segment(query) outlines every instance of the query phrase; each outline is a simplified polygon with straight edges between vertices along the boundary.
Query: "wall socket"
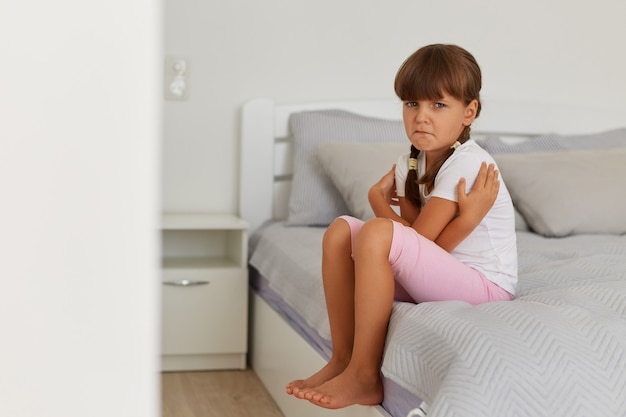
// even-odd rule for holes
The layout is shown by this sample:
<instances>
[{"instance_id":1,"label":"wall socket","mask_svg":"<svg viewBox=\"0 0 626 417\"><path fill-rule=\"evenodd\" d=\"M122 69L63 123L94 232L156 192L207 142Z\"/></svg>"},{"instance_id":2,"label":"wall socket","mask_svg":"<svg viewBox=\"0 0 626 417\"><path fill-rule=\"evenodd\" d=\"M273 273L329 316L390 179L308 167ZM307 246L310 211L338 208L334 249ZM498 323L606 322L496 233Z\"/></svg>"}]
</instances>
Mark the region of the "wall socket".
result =
<instances>
[{"instance_id":1,"label":"wall socket","mask_svg":"<svg viewBox=\"0 0 626 417\"><path fill-rule=\"evenodd\" d=\"M167 56L165 59L164 86L165 99L181 101L187 100L189 95L189 59L178 56Z\"/></svg>"}]
</instances>

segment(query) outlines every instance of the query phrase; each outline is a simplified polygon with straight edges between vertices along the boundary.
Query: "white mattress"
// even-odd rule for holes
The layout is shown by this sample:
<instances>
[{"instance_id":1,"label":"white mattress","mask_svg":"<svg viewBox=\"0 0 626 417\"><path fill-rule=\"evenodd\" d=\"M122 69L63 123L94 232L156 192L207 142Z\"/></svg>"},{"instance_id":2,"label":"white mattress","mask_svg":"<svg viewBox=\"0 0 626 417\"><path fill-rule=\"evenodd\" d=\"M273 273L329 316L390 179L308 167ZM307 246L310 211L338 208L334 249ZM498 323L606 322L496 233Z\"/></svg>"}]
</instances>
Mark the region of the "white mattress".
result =
<instances>
[{"instance_id":1,"label":"white mattress","mask_svg":"<svg viewBox=\"0 0 626 417\"><path fill-rule=\"evenodd\" d=\"M471 306L461 302L444 302L415 304L395 303L383 363L384 378L429 403L429 416L464 415L499 416L621 416L626 414L626 236L585 235L559 239L548 239L526 232L518 232L519 270L520 291L514 301ZM271 223L254 236L251 247L251 264L267 281L268 286L294 311L324 339L330 339L320 275L323 228L301 227L286 227L281 223Z\"/></svg>"}]
</instances>

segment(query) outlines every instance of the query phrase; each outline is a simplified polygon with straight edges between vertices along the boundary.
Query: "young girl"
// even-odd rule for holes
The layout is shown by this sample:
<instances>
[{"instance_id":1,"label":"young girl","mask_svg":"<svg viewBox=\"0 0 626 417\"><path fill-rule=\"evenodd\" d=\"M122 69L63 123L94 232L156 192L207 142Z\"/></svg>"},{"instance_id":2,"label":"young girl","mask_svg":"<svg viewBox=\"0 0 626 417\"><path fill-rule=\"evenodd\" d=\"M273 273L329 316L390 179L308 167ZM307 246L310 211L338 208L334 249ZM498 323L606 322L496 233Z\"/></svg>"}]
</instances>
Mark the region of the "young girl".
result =
<instances>
[{"instance_id":1,"label":"young girl","mask_svg":"<svg viewBox=\"0 0 626 417\"><path fill-rule=\"evenodd\" d=\"M330 325L333 353L327 365L308 379L293 381L287 385L287 393L326 408L339 408L354 404L373 405L382 402L383 390L380 369L387 328L394 300L415 302L459 300L474 304L512 299L517 284L517 257L513 207L506 187L500 186L492 158L470 138L470 126L480 112L481 71L473 56L460 47L452 45L430 45L420 49L408 58L397 72L394 89L403 103L403 118L406 132L411 144L411 153L400 158L398 162L369 192L370 203L377 217L365 223L349 216L341 216L328 227L323 240L322 274ZM465 179L479 171L469 194L466 194ZM400 205L400 217L390 206Z\"/></svg>"}]
</instances>

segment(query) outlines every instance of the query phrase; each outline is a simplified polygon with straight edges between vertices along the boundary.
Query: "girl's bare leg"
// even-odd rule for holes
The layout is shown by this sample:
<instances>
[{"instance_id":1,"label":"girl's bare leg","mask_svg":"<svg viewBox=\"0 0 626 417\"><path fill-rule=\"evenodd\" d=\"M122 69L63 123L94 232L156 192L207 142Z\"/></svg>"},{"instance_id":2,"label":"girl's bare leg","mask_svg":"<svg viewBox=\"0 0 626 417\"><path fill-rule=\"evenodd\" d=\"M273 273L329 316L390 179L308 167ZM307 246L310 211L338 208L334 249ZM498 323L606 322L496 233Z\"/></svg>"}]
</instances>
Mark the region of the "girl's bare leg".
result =
<instances>
[{"instance_id":1,"label":"girl's bare leg","mask_svg":"<svg viewBox=\"0 0 626 417\"><path fill-rule=\"evenodd\" d=\"M322 275L330 327L332 346L332 355L327 365L313 375L306 379L293 381L286 385L286 392L304 399L304 390L315 387L321 384L343 372L351 358L354 336L354 263L352 259L351 232L347 222L341 219L337 219L328 227L323 240Z\"/></svg>"},{"instance_id":2,"label":"girl's bare leg","mask_svg":"<svg viewBox=\"0 0 626 417\"><path fill-rule=\"evenodd\" d=\"M393 303L394 285L393 274L388 260L393 230L391 221L384 219L374 219L365 224L356 239L355 254L355 332L353 349L349 364L341 374L316 387L304 390L304 397L313 403L326 408L342 408L353 404L372 405L382 403L383 389L380 369L387 329Z\"/></svg>"}]
</instances>

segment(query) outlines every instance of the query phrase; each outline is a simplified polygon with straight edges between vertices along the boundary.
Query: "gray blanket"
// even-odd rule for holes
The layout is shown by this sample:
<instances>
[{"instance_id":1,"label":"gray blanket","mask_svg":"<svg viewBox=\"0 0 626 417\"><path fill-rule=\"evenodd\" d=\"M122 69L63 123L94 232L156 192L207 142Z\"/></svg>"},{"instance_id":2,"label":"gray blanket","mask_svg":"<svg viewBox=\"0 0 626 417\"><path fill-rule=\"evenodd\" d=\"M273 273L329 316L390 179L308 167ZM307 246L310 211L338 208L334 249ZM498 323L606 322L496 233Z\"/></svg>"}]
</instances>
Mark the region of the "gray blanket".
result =
<instances>
[{"instance_id":1,"label":"gray blanket","mask_svg":"<svg viewBox=\"0 0 626 417\"><path fill-rule=\"evenodd\" d=\"M626 416L626 236L585 235L558 239L547 239L531 233L518 232L520 292L515 300L473 306L460 302L443 302L418 304L396 303L392 314L382 369L384 376L428 402L428 416L542 416L551 417ZM270 285L324 337L329 335L320 277L321 239L324 229L286 227L274 223L257 236L252 252L251 264L270 280Z\"/></svg>"}]
</instances>

